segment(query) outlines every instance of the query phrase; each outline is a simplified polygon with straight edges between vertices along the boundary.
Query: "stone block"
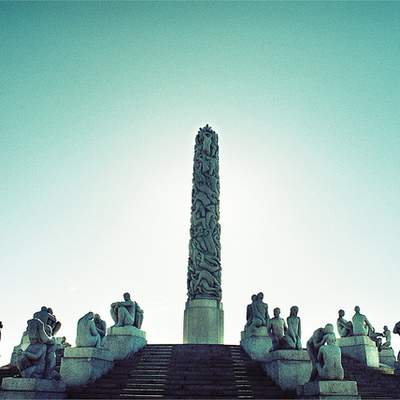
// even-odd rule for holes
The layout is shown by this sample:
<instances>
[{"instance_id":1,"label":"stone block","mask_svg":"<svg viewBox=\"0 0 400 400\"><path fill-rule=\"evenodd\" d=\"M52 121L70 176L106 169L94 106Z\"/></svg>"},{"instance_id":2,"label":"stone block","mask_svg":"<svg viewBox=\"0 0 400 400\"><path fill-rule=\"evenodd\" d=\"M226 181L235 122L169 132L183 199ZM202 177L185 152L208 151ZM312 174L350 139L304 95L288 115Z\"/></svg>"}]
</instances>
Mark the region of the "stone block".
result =
<instances>
[{"instance_id":1,"label":"stone block","mask_svg":"<svg viewBox=\"0 0 400 400\"><path fill-rule=\"evenodd\" d=\"M361 362L367 366L372 367L379 367L379 355L378 350L374 341L372 341L368 336L355 336L339 338L336 340L336 344L340 347L342 354Z\"/></svg>"},{"instance_id":2,"label":"stone block","mask_svg":"<svg viewBox=\"0 0 400 400\"><path fill-rule=\"evenodd\" d=\"M0 399L63 399L67 397L65 382L61 381L43 379L29 378L3 378L0 394Z\"/></svg>"},{"instance_id":3,"label":"stone block","mask_svg":"<svg viewBox=\"0 0 400 400\"><path fill-rule=\"evenodd\" d=\"M96 380L98 378L109 371L114 365L112 352L107 349L88 347L80 347L78 348L66 348L64 351L64 356L61 360L61 368L60 372L62 378L66 383L68 387L79 386L85 385Z\"/></svg>"},{"instance_id":4,"label":"stone block","mask_svg":"<svg viewBox=\"0 0 400 400\"><path fill-rule=\"evenodd\" d=\"M311 382L297 388L297 394L296 398L303 399L324 399L328 400L330 399L357 400L362 398L358 395L357 382L353 381L314 381L316 382Z\"/></svg>"},{"instance_id":5,"label":"stone block","mask_svg":"<svg viewBox=\"0 0 400 400\"><path fill-rule=\"evenodd\" d=\"M110 351L114 360L119 360L125 358L131 354L135 353L147 345L146 332L143 331L133 326L124 326L122 327L111 327L107 329L107 333L104 347Z\"/></svg>"},{"instance_id":6,"label":"stone block","mask_svg":"<svg viewBox=\"0 0 400 400\"><path fill-rule=\"evenodd\" d=\"M183 344L223 344L224 330L224 320L223 307L220 301L208 299L187 300L184 315L184 321Z\"/></svg>"},{"instance_id":7,"label":"stone block","mask_svg":"<svg viewBox=\"0 0 400 400\"><path fill-rule=\"evenodd\" d=\"M306 350L279 350L268 353L268 354L262 364L263 369L275 382L282 390L296 390L297 386L303 385L310 380L312 369L312 364L309 356Z\"/></svg>"},{"instance_id":8,"label":"stone block","mask_svg":"<svg viewBox=\"0 0 400 400\"><path fill-rule=\"evenodd\" d=\"M379 353L379 362L388 366L391 368L394 368L394 363L396 362L396 358L394 354L394 350L391 348L383 348Z\"/></svg>"},{"instance_id":9,"label":"stone block","mask_svg":"<svg viewBox=\"0 0 400 400\"><path fill-rule=\"evenodd\" d=\"M258 328L249 328L245 331L241 331L241 336L240 345L253 360L264 361L269 352L272 347L272 340L268 334L266 327L263 326Z\"/></svg>"}]
</instances>

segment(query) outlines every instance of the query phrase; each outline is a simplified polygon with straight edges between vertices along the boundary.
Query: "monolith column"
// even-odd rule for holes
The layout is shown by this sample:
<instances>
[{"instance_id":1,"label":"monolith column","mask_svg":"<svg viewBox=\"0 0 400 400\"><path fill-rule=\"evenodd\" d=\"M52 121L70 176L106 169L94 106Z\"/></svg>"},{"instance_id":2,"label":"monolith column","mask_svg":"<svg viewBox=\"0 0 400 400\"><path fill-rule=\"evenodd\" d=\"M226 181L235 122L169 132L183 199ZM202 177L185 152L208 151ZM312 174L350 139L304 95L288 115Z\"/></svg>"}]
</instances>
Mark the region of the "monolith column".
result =
<instances>
[{"instance_id":1,"label":"monolith column","mask_svg":"<svg viewBox=\"0 0 400 400\"><path fill-rule=\"evenodd\" d=\"M220 240L219 207L219 194L220 190L219 175L219 158L218 135L207 125L200 129L196 137L194 160L189 254L187 282L188 294L184 315L184 325L183 342L197 344L223 344L223 309L221 301L222 295L221 285Z\"/></svg>"}]
</instances>

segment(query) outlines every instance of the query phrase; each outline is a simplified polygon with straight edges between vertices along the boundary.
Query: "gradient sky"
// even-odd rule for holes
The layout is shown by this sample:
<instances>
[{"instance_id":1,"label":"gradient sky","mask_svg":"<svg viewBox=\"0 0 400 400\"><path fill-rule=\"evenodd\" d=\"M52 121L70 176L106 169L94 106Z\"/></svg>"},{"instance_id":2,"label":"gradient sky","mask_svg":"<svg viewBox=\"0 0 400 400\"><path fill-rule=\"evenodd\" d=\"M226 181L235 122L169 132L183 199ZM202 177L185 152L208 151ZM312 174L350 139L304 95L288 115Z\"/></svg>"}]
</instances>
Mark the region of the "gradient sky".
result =
<instances>
[{"instance_id":1,"label":"gradient sky","mask_svg":"<svg viewBox=\"0 0 400 400\"><path fill-rule=\"evenodd\" d=\"M63 326L58 334L74 345L77 320L91 309L112 325L108 307L127 290L145 311L143 327L150 343L182 343L190 220L192 166L195 137L199 128L209 123L219 135L220 152L222 275L223 303L225 311L225 344L238 344L251 294L263 291L271 312L278 305L286 319L291 305L298 305L303 327L303 346L315 328L336 322L338 309L343 308L349 320L357 304L379 332L386 323L391 330L400 317L399 296L400 260L400 2L260 2L244 1L0 2L0 318L4 325L0 347L1 365L7 364L13 347L19 343L28 319L44 305L51 307ZM392 347L399 351L400 337L395 336Z\"/></svg>"}]
</instances>

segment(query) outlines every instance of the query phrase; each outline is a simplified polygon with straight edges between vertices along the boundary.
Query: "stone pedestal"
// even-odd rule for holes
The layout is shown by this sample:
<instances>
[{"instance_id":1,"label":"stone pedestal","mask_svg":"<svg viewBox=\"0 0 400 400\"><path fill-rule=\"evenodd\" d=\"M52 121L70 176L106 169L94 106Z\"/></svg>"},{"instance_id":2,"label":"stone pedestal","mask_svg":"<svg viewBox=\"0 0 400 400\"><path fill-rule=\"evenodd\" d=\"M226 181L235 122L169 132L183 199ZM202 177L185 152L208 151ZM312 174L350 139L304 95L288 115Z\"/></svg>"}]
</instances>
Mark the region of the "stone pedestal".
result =
<instances>
[{"instance_id":1,"label":"stone pedestal","mask_svg":"<svg viewBox=\"0 0 400 400\"><path fill-rule=\"evenodd\" d=\"M335 343L340 347L342 354L361 362L367 366L374 367L379 367L379 357L378 350L374 341L372 341L369 337L365 336L353 336L349 337L338 338Z\"/></svg>"},{"instance_id":2,"label":"stone pedestal","mask_svg":"<svg viewBox=\"0 0 400 400\"><path fill-rule=\"evenodd\" d=\"M357 382L353 381L318 381L314 382L311 382L297 388L297 394L296 398L301 399L323 399L330 400L328 399L353 400L357 400L362 398L358 394L357 386Z\"/></svg>"},{"instance_id":3,"label":"stone pedestal","mask_svg":"<svg viewBox=\"0 0 400 400\"><path fill-rule=\"evenodd\" d=\"M306 350L277 350L268 354L262 364L263 369L275 382L279 386L284 390L296 390L297 386L303 385L310 380L312 369L312 364L309 356Z\"/></svg>"},{"instance_id":4,"label":"stone pedestal","mask_svg":"<svg viewBox=\"0 0 400 400\"><path fill-rule=\"evenodd\" d=\"M224 319L222 303L220 301L208 299L187 300L184 315L184 321L183 344L223 344L224 328Z\"/></svg>"},{"instance_id":5,"label":"stone pedestal","mask_svg":"<svg viewBox=\"0 0 400 400\"><path fill-rule=\"evenodd\" d=\"M63 399L67 397L65 382L61 381L43 379L27 378L3 378L0 394L0 399Z\"/></svg>"},{"instance_id":6,"label":"stone pedestal","mask_svg":"<svg viewBox=\"0 0 400 400\"><path fill-rule=\"evenodd\" d=\"M104 347L110 351L114 360L118 360L126 358L130 354L132 354L136 352L147 345L146 332L142 331L137 328L133 326L125 326L123 327L111 327L107 329L107 333Z\"/></svg>"},{"instance_id":7,"label":"stone pedestal","mask_svg":"<svg viewBox=\"0 0 400 400\"><path fill-rule=\"evenodd\" d=\"M383 348L379 353L379 362L388 366L391 368L394 368L394 363L396 362L396 358L394 354L394 350L391 348Z\"/></svg>"},{"instance_id":8,"label":"stone pedestal","mask_svg":"<svg viewBox=\"0 0 400 400\"><path fill-rule=\"evenodd\" d=\"M81 347L77 348L66 348L64 351L64 356L61 360L61 368L60 372L62 378L66 383L68 387L79 386L85 385L96 380L111 369L114 365L112 353L107 349L88 347Z\"/></svg>"},{"instance_id":9,"label":"stone pedestal","mask_svg":"<svg viewBox=\"0 0 400 400\"><path fill-rule=\"evenodd\" d=\"M272 346L272 340L268 334L265 326L257 328L249 328L246 330L241 332L241 336L240 345L253 360L264 361L268 354Z\"/></svg>"}]
</instances>

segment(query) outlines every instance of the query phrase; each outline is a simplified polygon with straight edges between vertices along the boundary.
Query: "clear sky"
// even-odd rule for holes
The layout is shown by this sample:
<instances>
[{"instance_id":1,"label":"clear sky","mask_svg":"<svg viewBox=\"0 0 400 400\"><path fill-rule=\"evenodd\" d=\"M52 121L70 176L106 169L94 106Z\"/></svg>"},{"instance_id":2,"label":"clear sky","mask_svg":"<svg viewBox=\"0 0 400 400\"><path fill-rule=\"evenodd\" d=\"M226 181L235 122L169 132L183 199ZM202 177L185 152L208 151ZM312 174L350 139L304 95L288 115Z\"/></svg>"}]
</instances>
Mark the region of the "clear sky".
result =
<instances>
[{"instance_id":1,"label":"clear sky","mask_svg":"<svg viewBox=\"0 0 400 400\"><path fill-rule=\"evenodd\" d=\"M13 347L19 343L28 319L44 305L51 307L63 326L58 334L74 345L77 320L91 309L112 325L108 306L128 290L145 312L143 324L149 343L182 343L190 220L192 166L195 137L199 128L209 123L219 135L220 150L222 281L226 344L238 344L251 294L263 291L271 312L278 305L286 319L291 305L298 305L303 327L303 346L315 328L336 322L338 309L343 308L349 320L357 304L379 332L386 323L390 329L400 320L399 293L400 267L400 2L291 2L213 1L31 2L0 2L0 259L1 271L0 318L3 322L0 364L7 364ZM400 346L400 336L392 338L396 354Z\"/></svg>"}]
</instances>

